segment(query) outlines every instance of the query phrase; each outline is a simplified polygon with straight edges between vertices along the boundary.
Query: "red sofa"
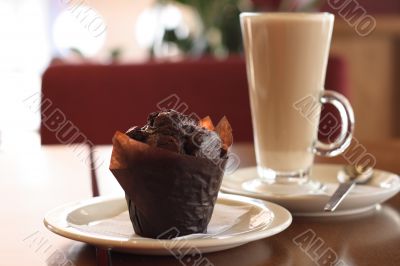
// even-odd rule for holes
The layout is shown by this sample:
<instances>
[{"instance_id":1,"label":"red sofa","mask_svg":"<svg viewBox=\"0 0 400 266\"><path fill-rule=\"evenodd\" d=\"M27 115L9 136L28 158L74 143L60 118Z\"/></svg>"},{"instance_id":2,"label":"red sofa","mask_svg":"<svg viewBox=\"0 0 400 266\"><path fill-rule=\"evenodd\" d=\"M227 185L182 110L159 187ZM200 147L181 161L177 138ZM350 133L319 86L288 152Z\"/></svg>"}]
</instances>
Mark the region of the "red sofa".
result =
<instances>
[{"instance_id":1,"label":"red sofa","mask_svg":"<svg viewBox=\"0 0 400 266\"><path fill-rule=\"evenodd\" d=\"M234 130L235 141L252 141L251 117L250 113L245 65L243 58L239 57L233 57L222 61L210 59L190 60L171 63L149 62L141 64L119 65L64 65L50 66L44 73L42 83L42 121L40 130L43 144L50 144L76 142L82 142L83 136L95 144L110 144L115 130L123 131L134 125L143 125L147 119L147 114L162 107L174 107L188 114L194 113L201 117L210 115L216 123L224 114L228 117ZM347 95L344 63L335 57L328 62L327 88L333 88ZM58 125L48 125L51 114L53 120L58 114ZM77 132L81 133L80 138L71 138ZM68 131L67 121L70 127L74 124L74 130Z\"/></svg>"}]
</instances>

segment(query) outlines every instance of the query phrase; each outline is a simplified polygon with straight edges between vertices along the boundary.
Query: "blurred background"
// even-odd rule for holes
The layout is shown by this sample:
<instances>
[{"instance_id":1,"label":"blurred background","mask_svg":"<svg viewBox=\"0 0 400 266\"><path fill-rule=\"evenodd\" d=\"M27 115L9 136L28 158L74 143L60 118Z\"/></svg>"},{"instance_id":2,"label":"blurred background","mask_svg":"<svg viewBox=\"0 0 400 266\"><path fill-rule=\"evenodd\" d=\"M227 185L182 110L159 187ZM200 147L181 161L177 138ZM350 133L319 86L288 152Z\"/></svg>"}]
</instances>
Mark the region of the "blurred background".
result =
<instances>
[{"instance_id":1,"label":"blurred background","mask_svg":"<svg viewBox=\"0 0 400 266\"><path fill-rule=\"evenodd\" d=\"M193 61L206 59L222 61L241 57L242 47L238 14L244 11L284 11L288 12L325 11L334 13L336 17L331 53L343 63L345 94L350 98L356 113L356 137L360 139L378 139L400 137L400 126L398 120L400 113L400 76L398 72L400 60L400 1L396 0L334 0L321 1L309 0L157 0L118 0L114 1L94 0L0 0L0 147L19 143L11 140L16 133L27 132L37 133L40 126L40 112L31 111L39 108L40 101L31 101L27 107L26 99L41 91L42 75L48 68L62 65L77 66L100 65L104 66L127 65L144 65L151 61L172 64L187 60ZM84 86L70 89L83 90Z\"/></svg>"}]
</instances>

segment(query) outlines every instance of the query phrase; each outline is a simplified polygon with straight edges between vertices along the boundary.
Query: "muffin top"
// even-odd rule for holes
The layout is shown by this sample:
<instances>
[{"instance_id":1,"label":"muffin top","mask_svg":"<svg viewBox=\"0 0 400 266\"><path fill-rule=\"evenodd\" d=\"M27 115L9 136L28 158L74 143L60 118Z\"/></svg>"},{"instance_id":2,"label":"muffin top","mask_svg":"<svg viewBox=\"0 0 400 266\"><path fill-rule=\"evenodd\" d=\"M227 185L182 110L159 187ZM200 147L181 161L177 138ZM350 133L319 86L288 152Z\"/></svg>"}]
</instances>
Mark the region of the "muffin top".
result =
<instances>
[{"instance_id":1,"label":"muffin top","mask_svg":"<svg viewBox=\"0 0 400 266\"><path fill-rule=\"evenodd\" d=\"M174 152L182 154L190 155L202 158L213 159L217 159L225 156L226 151L223 147L223 143L218 133L203 126L201 124L199 120L183 114L171 109L152 113L148 116L147 123L142 127L131 127L126 133L129 137L138 141L146 143L151 146L165 149Z\"/></svg>"}]
</instances>

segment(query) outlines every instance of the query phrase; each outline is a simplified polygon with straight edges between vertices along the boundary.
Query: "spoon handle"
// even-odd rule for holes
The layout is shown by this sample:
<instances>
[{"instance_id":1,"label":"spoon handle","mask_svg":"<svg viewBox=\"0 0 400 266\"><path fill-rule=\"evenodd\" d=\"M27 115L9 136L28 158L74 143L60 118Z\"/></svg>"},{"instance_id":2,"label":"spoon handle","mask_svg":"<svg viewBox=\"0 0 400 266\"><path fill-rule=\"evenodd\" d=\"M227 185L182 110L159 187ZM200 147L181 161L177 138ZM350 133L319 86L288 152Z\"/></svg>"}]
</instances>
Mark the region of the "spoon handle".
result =
<instances>
[{"instance_id":1,"label":"spoon handle","mask_svg":"<svg viewBox=\"0 0 400 266\"><path fill-rule=\"evenodd\" d=\"M327 203L324 208L324 211L334 211L337 207L343 200L355 185L355 182L344 182L346 183L341 183L334 193L333 194Z\"/></svg>"}]
</instances>

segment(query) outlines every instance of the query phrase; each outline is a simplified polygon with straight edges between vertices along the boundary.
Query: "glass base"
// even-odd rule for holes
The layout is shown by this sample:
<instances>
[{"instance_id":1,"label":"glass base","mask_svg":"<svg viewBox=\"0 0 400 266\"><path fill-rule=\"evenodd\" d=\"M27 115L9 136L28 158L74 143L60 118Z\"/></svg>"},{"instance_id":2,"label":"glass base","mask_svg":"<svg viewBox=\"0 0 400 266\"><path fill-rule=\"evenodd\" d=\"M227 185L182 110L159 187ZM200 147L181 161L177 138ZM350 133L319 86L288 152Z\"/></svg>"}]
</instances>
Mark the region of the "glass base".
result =
<instances>
[{"instance_id":1,"label":"glass base","mask_svg":"<svg viewBox=\"0 0 400 266\"><path fill-rule=\"evenodd\" d=\"M303 170L296 171L286 172L275 171L271 169L259 166L257 168L258 174L260 178L263 182L271 184L274 183L289 184L296 183L300 184L306 182L307 182L309 176L310 170L310 168Z\"/></svg>"},{"instance_id":2,"label":"glass base","mask_svg":"<svg viewBox=\"0 0 400 266\"><path fill-rule=\"evenodd\" d=\"M243 189L247 191L265 194L278 195L285 195L312 194L320 190L323 185L319 182L310 180L309 178L310 170L308 169L304 171L290 172L279 172L271 170L266 168L258 167L258 177L250 180L242 184Z\"/></svg>"}]
</instances>

